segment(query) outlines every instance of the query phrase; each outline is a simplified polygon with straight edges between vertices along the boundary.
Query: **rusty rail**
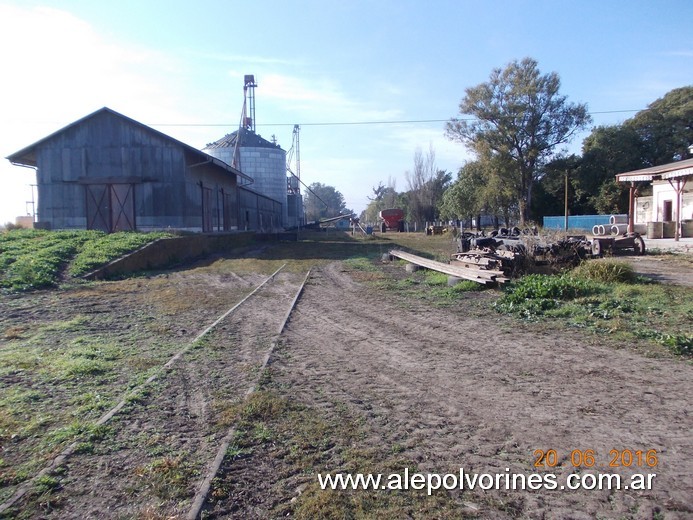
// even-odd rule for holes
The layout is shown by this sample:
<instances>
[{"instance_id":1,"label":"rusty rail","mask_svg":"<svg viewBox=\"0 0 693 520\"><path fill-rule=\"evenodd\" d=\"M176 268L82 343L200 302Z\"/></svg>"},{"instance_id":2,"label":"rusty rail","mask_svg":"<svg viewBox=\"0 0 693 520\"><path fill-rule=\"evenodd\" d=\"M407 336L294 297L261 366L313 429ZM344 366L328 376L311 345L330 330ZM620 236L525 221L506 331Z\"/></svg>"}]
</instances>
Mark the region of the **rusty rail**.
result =
<instances>
[{"instance_id":1,"label":"rusty rail","mask_svg":"<svg viewBox=\"0 0 693 520\"><path fill-rule=\"evenodd\" d=\"M215 328L219 323L247 301L264 286L275 278L278 273L287 265L283 265L261 283L252 291L199 334L185 347L174 355L164 364L157 368L155 372L145 381L136 387L126 392L119 402L112 408L104 414L93 424L99 426L107 423L136 395L155 380L167 374L178 360L198 343L201 339ZM67 459L72 456L82 439L79 437L65 448L34 476L19 484L14 494L0 504L0 516L27 494L32 488L38 479L49 474L66 463ZM282 330L289 317L288 313L282 325ZM298 295L292 304L292 310ZM305 284L305 279L299 292Z\"/></svg>"},{"instance_id":2,"label":"rusty rail","mask_svg":"<svg viewBox=\"0 0 693 520\"><path fill-rule=\"evenodd\" d=\"M220 469L228 449L238 429L234 423L228 430L219 447L215 458L212 462L194 497L189 511L185 520L197 520L200 516L212 486L212 481L216 476ZM266 368L283 332L311 274L311 270L309 270L294 297L283 320L278 329L260 368L260 374ZM260 381L256 379L246 391L243 398L246 399L257 390Z\"/></svg>"}]
</instances>

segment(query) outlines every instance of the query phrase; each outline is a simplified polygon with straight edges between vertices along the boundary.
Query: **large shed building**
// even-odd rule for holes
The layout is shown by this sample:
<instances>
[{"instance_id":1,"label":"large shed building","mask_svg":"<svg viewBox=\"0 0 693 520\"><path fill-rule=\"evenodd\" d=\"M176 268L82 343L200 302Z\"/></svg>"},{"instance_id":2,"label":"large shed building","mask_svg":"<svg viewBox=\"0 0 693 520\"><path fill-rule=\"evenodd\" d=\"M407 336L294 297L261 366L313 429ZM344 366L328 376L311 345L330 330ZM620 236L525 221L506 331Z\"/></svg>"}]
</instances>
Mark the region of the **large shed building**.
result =
<instances>
[{"instance_id":1,"label":"large shed building","mask_svg":"<svg viewBox=\"0 0 693 520\"><path fill-rule=\"evenodd\" d=\"M67 126L8 157L13 164L36 168L38 194L37 223L39 227L58 229L96 229L105 231L171 229L209 232L242 229L270 231L281 226L284 204L247 188L253 182L252 178L221 160L105 107Z\"/></svg>"}]
</instances>

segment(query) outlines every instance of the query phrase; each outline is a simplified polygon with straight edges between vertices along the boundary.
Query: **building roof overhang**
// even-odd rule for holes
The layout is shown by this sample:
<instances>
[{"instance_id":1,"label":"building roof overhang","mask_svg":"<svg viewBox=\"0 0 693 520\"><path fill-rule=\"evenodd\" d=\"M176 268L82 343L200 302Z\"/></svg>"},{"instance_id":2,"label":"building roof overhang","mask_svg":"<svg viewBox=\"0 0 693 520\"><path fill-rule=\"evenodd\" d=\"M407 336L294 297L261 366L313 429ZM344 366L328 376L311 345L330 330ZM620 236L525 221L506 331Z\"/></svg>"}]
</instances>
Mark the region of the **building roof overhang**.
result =
<instances>
[{"instance_id":1,"label":"building roof overhang","mask_svg":"<svg viewBox=\"0 0 693 520\"><path fill-rule=\"evenodd\" d=\"M618 182L650 182L654 180L666 180L687 177L693 175L693 159L688 159L680 161L633 171L617 174L616 178Z\"/></svg>"}]
</instances>

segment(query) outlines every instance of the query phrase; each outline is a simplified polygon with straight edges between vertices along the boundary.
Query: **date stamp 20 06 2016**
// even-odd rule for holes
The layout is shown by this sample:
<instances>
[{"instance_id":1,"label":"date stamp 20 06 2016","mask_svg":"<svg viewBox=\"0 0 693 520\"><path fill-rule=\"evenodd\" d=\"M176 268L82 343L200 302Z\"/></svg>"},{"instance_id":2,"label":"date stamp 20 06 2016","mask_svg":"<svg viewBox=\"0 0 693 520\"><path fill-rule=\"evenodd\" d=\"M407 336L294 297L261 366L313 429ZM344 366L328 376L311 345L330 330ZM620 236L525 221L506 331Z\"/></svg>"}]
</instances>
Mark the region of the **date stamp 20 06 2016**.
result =
<instances>
[{"instance_id":1,"label":"date stamp 20 06 2016","mask_svg":"<svg viewBox=\"0 0 693 520\"><path fill-rule=\"evenodd\" d=\"M617 467L653 468L657 466L659 462L657 450L653 449L646 450L616 449L610 450L607 458L599 461L599 456L594 449L575 449L570 452L569 461L573 467L582 467L586 468L599 467L619 468ZM534 459L533 467L547 469L556 467L559 463L561 459L557 450L553 449L544 450L540 449L536 449L533 453Z\"/></svg>"}]
</instances>

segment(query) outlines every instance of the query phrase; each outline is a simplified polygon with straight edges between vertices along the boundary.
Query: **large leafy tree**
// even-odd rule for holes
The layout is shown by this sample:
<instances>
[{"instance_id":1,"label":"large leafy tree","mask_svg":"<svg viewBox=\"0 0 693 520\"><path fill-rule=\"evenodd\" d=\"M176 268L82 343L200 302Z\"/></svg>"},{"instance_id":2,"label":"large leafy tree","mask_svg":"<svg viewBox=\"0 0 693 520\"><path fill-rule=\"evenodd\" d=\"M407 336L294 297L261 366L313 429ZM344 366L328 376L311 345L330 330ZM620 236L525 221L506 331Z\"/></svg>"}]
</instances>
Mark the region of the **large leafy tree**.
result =
<instances>
[{"instance_id":1,"label":"large leafy tree","mask_svg":"<svg viewBox=\"0 0 693 520\"><path fill-rule=\"evenodd\" d=\"M483 210L484 204L482 197L482 191L484 184L484 174L482 165L477 161L467 163L458 172L457 178L453 183L444 193L440 206L441 216L445 219L456 219L469 220L477 216Z\"/></svg>"},{"instance_id":2,"label":"large leafy tree","mask_svg":"<svg viewBox=\"0 0 693 520\"><path fill-rule=\"evenodd\" d=\"M650 104L647 109L639 112L623 125L632 128L639 136L643 151L641 168L664 164L686 158L688 154L688 148L693 142L693 86L687 86L669 91L666 95Z\"/></svg>"},{"instance_id":3,"label":"large leafy tree","mask_svg":"<svg viewBox=\"0 0 693 520\"><path fill-rule=\"evenodd\" d=\"M671 162L686 158L689 145L693 143L693 86L673 89L621 125L597 126L583 142L582 159L573 179L575 190L575 200L571 202L571 210L584 213L622 213L628 210L628 186L615 180L616 174ZM646 186L640 193L646 193Z\"/></svg>"},{"instance_id":4,"label":"large leafy tree","mask_svg":"<svg viewBox=\"0 0 693 520\"><path fill-rule=\"evenodd\" d=\"M635 129L631 125L599 126L583 141L583 155L574 177L575 201L571 207L575 212L590 213L605 213L622 212L628 209L628 191L627 186L616 182L615 174L630 171L645 167L647 162L643 143Z\"/></svg>"},{"instance_id":5,"label":"large leafy tree","mask_svg":"<svg viewBox=\"0 0 693 520\"><path fill-rule=\"evenodd\" d=\"M548 215L563 215L565 210L565 200L566 176L568 183L568 201L570 214L581 214L585 212L579 201L577 188L579 184L578 174L581 163L581 158L574 154L567 156L558 156L544 166L540 181L536 185L532 199L533 213L538 219ZM588 199L588 194L584 194Z\"/></svg>"},{"instance_id":6,"label":"large leafy tree","mask_svg":"<svg viewBox=\"0 0 693 520\"><path fill-rule=\"evenodd\" d=\"M328 218L351 212L346 207L346 203L342 194L332 186L326 185L315 181L309 188L304 195L304 204L306 219L308 221L316 221L322 218Z\"/></svg>"},{"instance_id":7,"label":"large leafy tree","mask_svg":"<svg viewBox=\"0 0 693 520\"><path fill-rule=\"evenodd\" d=\"M510 63L505 69L495 69L491 74L489 81L467 89L459 107L459 113L473 118L453 118L446 124L446 133L449 138L463 143L480 157L489 155L505 166L499 173L507 180L506 185L511 186L519 207L521 223L529 220L533 185L541 175L541 166L549 160L558 145L569 142L576 132L586 127L591 121L586 105L569 103L566 96L560 94L560 79L556 73L542 74L536 61L530 58Z\"/></svg>"},{"instance_id":8,"label":"large leafy tree","mask_svg":"<svg viewBox=\"0 0 693 520\"><path fill-rule=\"evenodd\" d=\"M380 181L378 186L372 188L373 196L368 197L370 201L366 209L361 213L360 218L363 222L370 223L374 223L378 222L378 213L384 209L398 207L398 194L396 191L396 182L390 178L386 186Z\"/></svg>"}]
</instances>

